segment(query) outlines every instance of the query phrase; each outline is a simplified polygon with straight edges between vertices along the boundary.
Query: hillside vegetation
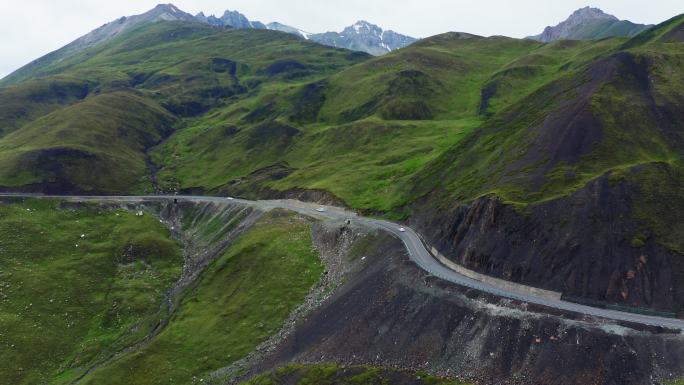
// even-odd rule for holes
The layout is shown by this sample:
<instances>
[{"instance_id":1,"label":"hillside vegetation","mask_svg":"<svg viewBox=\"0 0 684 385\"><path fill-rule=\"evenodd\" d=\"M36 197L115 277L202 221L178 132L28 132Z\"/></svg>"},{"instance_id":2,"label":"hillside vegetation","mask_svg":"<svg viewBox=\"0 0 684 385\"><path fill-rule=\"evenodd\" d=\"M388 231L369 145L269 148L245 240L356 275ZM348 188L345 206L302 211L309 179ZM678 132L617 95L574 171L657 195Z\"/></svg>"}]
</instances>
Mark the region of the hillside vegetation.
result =
<instances>
[{"instance_id":1,"label":"hillside vegetation","mask_svg":"<svg viewBox=\"0 0 684 385\"><path fill-rule=\"evenodd\" d=\"M242 358L280 329L287 316L302 302L311 288L321 277L323 270L316 251L312 247L310 223L300 217L277 211L269 214L234 242L221 257L210 265L195 284L184 293L176 310L167 327L146 345L119 358L96 370L82 380L83 384L142 384L197 383L209 379L209 374Z\"/></svg>"},{"instance_id":2,"label":"hillside vegetation","mask_svg":"<svg viewBox=\"0 0 684 385\"><path fill-rule=\"evenodd\" d=\"M94 206L78 206L49 201L27 201L0 205L0 376L5 384L62 383L90 365L143 338L155 328L166 310L164 303L166 293L179 277L183 262L180 244L170 238L169 230L150 215L137 216L128 211Z\"/></svg>"},{"instance_id":3,"label":"hillside vegetation","mask_svg":"<svg viewBox=\"0 0 684 385\"><path fill-rule=\"evenodd\" d=\"M379 58L322 46L276 31L227 29L186 22L159 22L132 29L110 41L56 61L38 61L25 82L10 76L0 91L0 137L0 185L4 190L101 193L177 192L263 198L286 197L323 198L365 212L411 222L436 245L460 263L481 272L596 300L680 312L684 310L684 228L678 218L684 215L682 156L684 152L684 16L679 16L630 38L542 43L536 41L455 33L433 36Z\"/></svg>"},{"instance_id":4,"label":"hillside vegetation","mask_svg":"<svg viewBox=\"0 0 684 385\"><path fill-rule=\"evenodd\" d=\"M216 212L210 207L185 205L179 217L186 237L194 233L189 243L201 248L184 250L195 253L217 252L216 260L210 260L197 279L188 286L175 286L191 262L183 259L183 248L152 210L139 213L112 206L69 203L47 200L13 200L0 203L0 370L3 384L70 384L76 382L88 384L149 384L190 383L240 359L282 328L283 322L304 299L323 274L323 267L312 245L311 221L284 211L274 211L260 216L254 225L247 218L248 211L230 208ZM225 239L234 239L223 248L215 247ZM234 230L239 232L237 238L226 238Z\"/></svg>"},{"instance_id":5,"label":"hillside vegetation","mask_svg":"<svg viewBox=\"0 0 684 385\"><path fill-rule=\"evenodd\" d=\"M317 365L290 365L256 377L240 385L279 385L284 384L305 385L309 384L330 385L383 385L387 384L406 385L468 385L460 381L443 379L425 374L367 366L341 367L335 364L319 364Z\"/></svg>"}]
</instances>

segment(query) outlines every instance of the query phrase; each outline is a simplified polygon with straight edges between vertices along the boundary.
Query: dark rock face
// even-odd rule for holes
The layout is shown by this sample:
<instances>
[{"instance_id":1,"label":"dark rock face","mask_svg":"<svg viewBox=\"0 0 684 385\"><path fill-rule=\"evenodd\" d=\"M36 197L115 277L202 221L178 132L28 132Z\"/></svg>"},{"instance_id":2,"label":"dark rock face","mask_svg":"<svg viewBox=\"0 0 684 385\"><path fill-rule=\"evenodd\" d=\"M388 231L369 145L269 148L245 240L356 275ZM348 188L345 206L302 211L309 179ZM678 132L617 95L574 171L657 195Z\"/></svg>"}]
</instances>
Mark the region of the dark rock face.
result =
<instances>
[{"instance_id":1,"label":"dark rock face","mask_svg":"<svg viewBox=\"0 0 684 385\"><path fill-rule=\"evenodd\" d=\"M656 383L660 377L679 376L684 372L684 346L680 335L658 334L616 326L613 330L590 323L535 314L518 305L478 297L477 293L470 292L427 276L405 257L402 244L396 241L387 241L366 254L368 262L361 272L355 274L320 308L300 323L294 333L279 345L275 352L254 368L256 373L289 363L339 362L346 365L365 364L399 367L468 379L479 384L541 384L556 385L583 384L638 385Z\"/></svg>"},{"instance_id":2,"label":"dark rock face","mask_svg":"<svg viewBox=\"0 0 684 385\"><path fill-rule=\"evenodd\" d=\"M213 15L206 17L202 11L194 17L201 22L216 26L224 26L239 29L266 29L266 26L260 22L253 22L248 20L246 16L239 12L226 10L223 15L219 18Z\"/></svg>"},{"instance_id":3,"label":"dark rock face","mask_svg":"<svg viewBox=\"0 0 684 385\"><path fill-rule=\"evenodd\" d=\"M517 209L490 196L481 197L475 193L466 205L448 192L425 193L425 204L415 204L412 214L413 224L444 254L456 262L485 274L563 293L570 296L633 307L646 307L662 311L681 313L684 308L684 271L680 222L680 177L675 169L664 162L643 162L638 166L623 165L630 170L622 175L618 167L613 173L598 172L590 181L580 180L583 186L557 190L541 199L529 199L524 209ZM619 151L631 148L628 143L609 147L604 144L625 136L636 138L644 132L649 132L648 137L662 137L673 153L682 154L681 130L682 112L680 102L660 102L649 80L649 61L627 52L619 52L600 60L584 69L581 75L583 82L557 82L532 95L533 105L543 105L543 99L559 95L572 95L555 100L553 106L543 113L512 110L461 143L439 162L442 177L447 179L470 167L468 151L494 132L502 147L507 134L502 134L501 127L519 127L525 131L525 144L514 148L521 152L510 161L490 163L489 169L497 170L480 179L495 186L490 191L525 180L523 196L537 194L555 178L562 183L579 180L574 168L557 171L560 165L579 165L588 157L600 155L612 168L621 164L614 161ZM605 120L602 103L594 103L605 85L613 86L633 101L629 108L643 120L632 121L616 109L608 109L616 121Z\"/></svg>"},{"instance_id":4,"label":"dark rock face","mask_svg":"<svg viewBox=\"0 0 684 385\"><path fill-rule=\"evenodd\" d=\"M531 206L523 212L492 197L483 197L468 205L461 205L447 212L428 208L417 208L414 223L435 247L457 263L482 273L533 286L561 292L565 295L635 307L647 307L661 311L680 312L684 305L684 285L681 281L678 262L682 256L667 249L651 240L634 241L640 227L632 214L632 199L636 194L635 187L625 183L613 183L607 175L589 183L584 189L570 196Z\"/></svg>"}]
</instances>

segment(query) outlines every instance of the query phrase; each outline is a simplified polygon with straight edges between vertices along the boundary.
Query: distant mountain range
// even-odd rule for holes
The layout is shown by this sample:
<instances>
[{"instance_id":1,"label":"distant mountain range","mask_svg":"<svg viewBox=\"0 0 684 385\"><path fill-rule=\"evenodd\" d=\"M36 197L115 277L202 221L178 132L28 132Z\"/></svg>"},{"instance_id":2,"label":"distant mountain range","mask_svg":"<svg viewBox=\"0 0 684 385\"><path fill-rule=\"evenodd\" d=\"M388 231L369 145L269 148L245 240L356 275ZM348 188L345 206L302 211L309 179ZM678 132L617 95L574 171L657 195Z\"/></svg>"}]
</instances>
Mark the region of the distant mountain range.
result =
<instances>
[{"instance_id":1,"label":"distant mountain range","mask_svg":"<svg viewBox=\"0 0 684 385\"><path fill-rule=\"evenodd\" d=\"M366 21L359 21L340 32L309 33L297 28L276 22L265 24L258 21L251 21L244 15L236 11L227 11L221 17L207 16L201 12L195 16L198 21L212 25L230 27L238 29L265 29L276 30L296 35L328 46L366 52L378 56L409 45L418 39L392 31L385 31L380 27Z\"/></svg>"},{"instance_id":2,"label":"distant mountain range","mask_svg":"<svg viewBox=\"0 0 684 385\"><path fill-rule=\"evenodd\" d=\"M264 29L281 31L329 46L365 52L378 56L406 46L418 40L392 31L386 31L375 25L364 21L360 21L353 25L344 29L341 33L331 32L314 34L305 32L299 29L276 22L265 24L258 21L251 21L244 15L236 11L225 11L220 18L213 15L209 16L200 13L195 16L185 12L172 4L159 4L154 8L140 15L124 16L113 21L105 24L59 49L35 60L2 79L6 83L29 76L35 68L44 67L58 63L68 56L105 42L127 31L143 25L160 21L173 21L198 22L215 26L239 29Z\"/></svg>"},{"instance_id":3,"label":"distant mountain range","mask_svg":"<svg viewBox=\"0 0 684 385\"><path fill-rule=\"evenodd\" d=\"M252 21L238 11L225 11L221 17L207 16L201 12L194 16L171 4L160 4L149 11L139 15L125 16L103 25L58 50L37 59L2 79L5 85L29 76L35 68L46 67L58 63L68 56L105 42L129 30L158 21L180 21L206 24L218 27L245 29L275 30L287 33L328 46L364 52L377 56L405 47L417 41L415 38L382 28L366 21L359 21L340 32L310 33L278 22L263 23L259 21ZM540 34L527 38L547 42L563 39L590 40L611 37L631 37L653 26L637 24L625 20L621 20L597 8L585 7L576 11L566 20L555 26L549 26Z\"/></svg>"},{"instance_id":4,"label":"distant mountain range","mask_svg":"<svg viewBox=\"0 0 684 385\"><path fill-rule=\"evenodd\" d=\"M597 8L586 7L577 10L567 19L555 26L548 26L541 34L528 37L528 38L544 42L550 42L563 39L582 40L586 40L599 39L611 37L631 37L651 27L651 25L636 24L626 20L621 20L614 16L606 13Z\"/></svg>"}]
</instances>

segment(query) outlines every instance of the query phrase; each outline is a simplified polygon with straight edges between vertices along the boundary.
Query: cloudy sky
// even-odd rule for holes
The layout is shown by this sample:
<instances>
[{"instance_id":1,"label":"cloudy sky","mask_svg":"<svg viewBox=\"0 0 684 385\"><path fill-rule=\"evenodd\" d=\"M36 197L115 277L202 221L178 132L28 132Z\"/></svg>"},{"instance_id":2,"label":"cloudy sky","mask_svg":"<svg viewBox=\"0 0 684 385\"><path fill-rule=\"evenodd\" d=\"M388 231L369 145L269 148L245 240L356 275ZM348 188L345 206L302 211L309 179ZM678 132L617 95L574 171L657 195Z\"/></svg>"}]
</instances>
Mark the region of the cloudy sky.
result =
<instances>
[{"instance_id":1,"label":"cloudy sky","mask_svg":"<svg viewBox=\"0 0 684 385\"><path fill-rule=\"evenodd\" d=\"M238 10L251 19L265 22L278 21L311 32L337 31L361 18L389 29L417 37L425 37L448 31L463 31L483 35L503 35L521 37L539 33L547 24L556 25L576 9L587 5L596 6L620 18L642 23L656 24L684 12L684 1L679 0L501 0L252 0L175 0L174 4L183 10L193 14L203 10L206 14L222 14L225 9ZM142 13L154 7L160 0L2 0L4 5L0 14L0 78L32 60L60 47L107 22L122 16Z\"/></svg>"}]
</instances>

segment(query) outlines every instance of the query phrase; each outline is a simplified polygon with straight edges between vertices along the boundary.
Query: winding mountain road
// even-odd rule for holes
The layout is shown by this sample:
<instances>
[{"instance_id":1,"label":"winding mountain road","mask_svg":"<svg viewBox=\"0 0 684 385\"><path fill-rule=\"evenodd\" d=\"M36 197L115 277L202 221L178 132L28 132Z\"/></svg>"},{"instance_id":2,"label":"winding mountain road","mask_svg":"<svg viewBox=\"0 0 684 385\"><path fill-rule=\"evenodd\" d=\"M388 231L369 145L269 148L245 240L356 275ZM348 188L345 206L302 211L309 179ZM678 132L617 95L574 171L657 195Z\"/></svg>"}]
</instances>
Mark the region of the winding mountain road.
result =
<instances>
[{"instance_id":1,"label":"winding mountain road","mask_svg":"<svg viewBox=\"0 0 684 385\"><path fill-rule=\"evenodd\" d=\"M678 330L684 333L684 320L630 313L592 307L509 289L473 279L451 269L439 262L428 250L418 234L410 228L403 226L404 231L400 231L401 225L382 220L358 216L357 214L340 208L319 205L292 200L273 200L253 201L218 197L196 196L53 196L34 194L0 194L0 197L7 196L30 198L53 198L74 201L137 203L152 201L166 201L175 199L200 203L209 202L224 204L237 204L254 206L263 210L282 208L316 218L341 220L353 218L354 222L372 228L384 230L392 234L403 242L412 261L425 271L438 278L463 286L501 297L544 306L556 309L607 320L626 322ZM316 211L319 207L324 207L325 211Z\"/></svg>"}]
</instances>

